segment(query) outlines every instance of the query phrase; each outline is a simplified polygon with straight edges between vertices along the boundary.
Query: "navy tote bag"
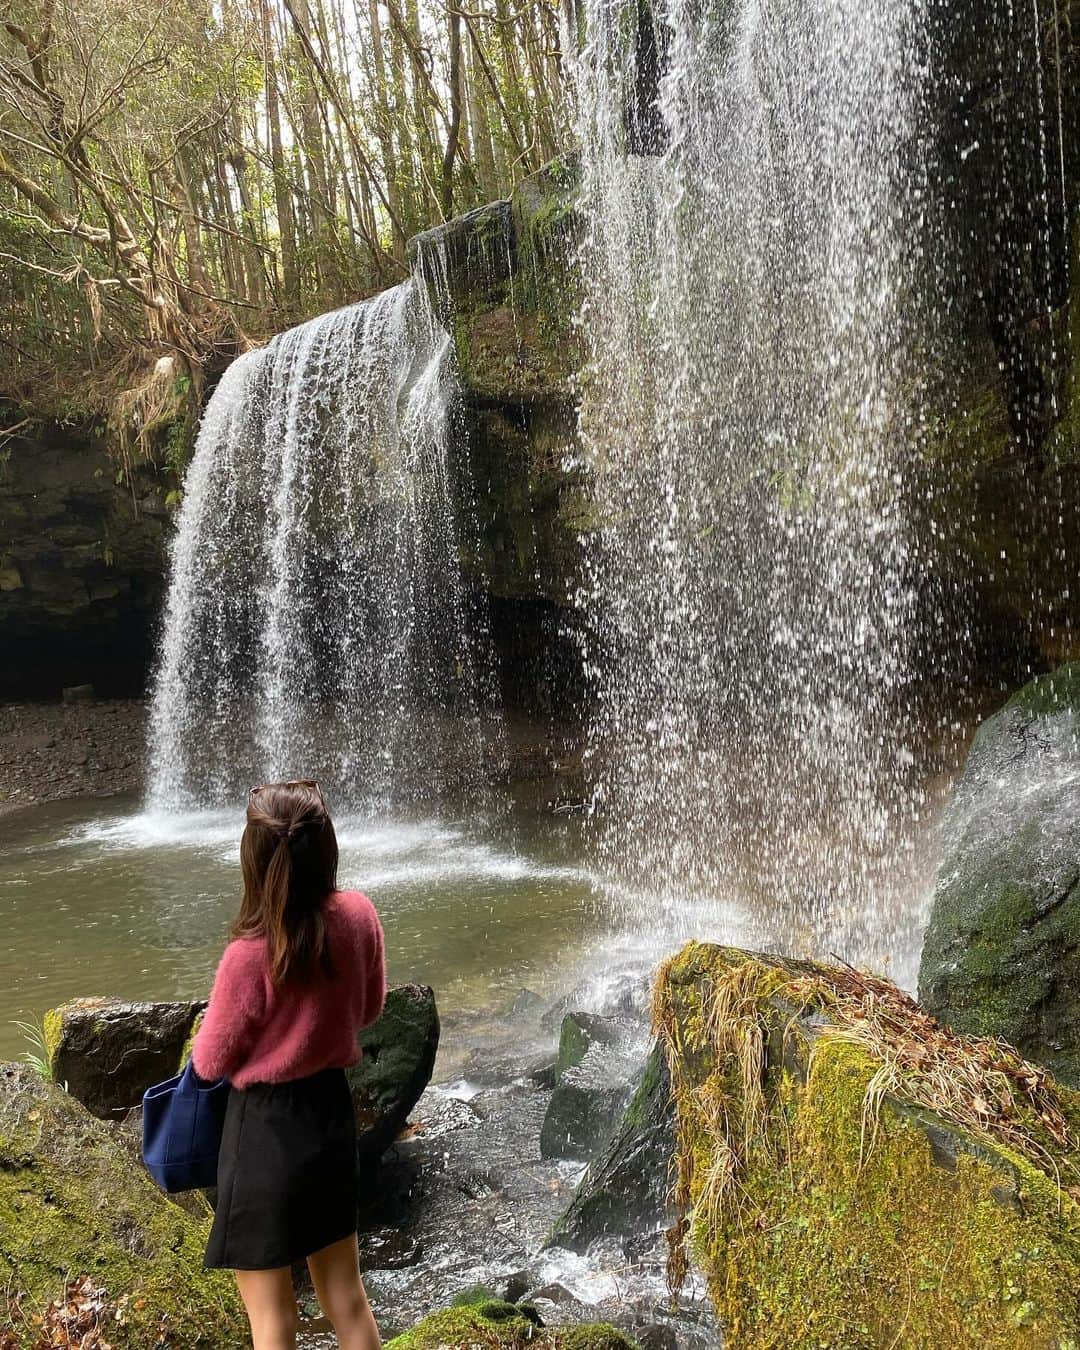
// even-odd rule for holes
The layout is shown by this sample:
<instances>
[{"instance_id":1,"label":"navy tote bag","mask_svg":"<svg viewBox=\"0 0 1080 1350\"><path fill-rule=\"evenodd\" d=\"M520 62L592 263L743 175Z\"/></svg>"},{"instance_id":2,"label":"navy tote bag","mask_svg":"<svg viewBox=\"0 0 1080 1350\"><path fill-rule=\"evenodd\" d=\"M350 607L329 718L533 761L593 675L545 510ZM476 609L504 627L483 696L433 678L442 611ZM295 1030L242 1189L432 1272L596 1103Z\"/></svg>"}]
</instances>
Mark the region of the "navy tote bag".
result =
<instances>
[{"instance_id":1,"label":"navy tote bag","mask_svg":"<svg viewBox=\"0 0 1080 1350\"><path fill-rule=\"evenodd\" d=\"M143 1099L143 1159L153 1178L166 1192L177 1193L216 1185L218 1157L230 1086L227 1078L209 1081L198 1079L190 1059L179 1075L146 1090Z\"/></svg>"}]
</instances>

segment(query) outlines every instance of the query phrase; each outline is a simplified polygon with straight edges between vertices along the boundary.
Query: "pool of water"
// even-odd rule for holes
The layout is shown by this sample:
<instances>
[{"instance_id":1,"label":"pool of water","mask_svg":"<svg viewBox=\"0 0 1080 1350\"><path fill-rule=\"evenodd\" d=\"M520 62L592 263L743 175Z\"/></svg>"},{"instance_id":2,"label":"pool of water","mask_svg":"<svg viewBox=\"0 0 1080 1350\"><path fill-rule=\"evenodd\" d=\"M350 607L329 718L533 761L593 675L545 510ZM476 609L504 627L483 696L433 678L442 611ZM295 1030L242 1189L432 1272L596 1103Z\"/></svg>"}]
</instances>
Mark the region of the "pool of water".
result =
<instances>
[{"instance_id":1,"label":"pool of water","mask_svg":"<svg viewBox=\"0 0 1080 1350\"><path fill-rule=\"evenodd\" d=\"M133 799L71 801L24 809L5 818L0 852L0 1058L13 1058L27 1048L26 1034L16 1022L38 1023L46 1010L80 994L168 1000L205 995L239 898L240 812L148 813ZM443 1015L501 1015L524 987L542 995L575 978L578 964L606 930L604 892L600 879L584 864L578 821L521 806L488 813L422 815L375 819L339 818L340 884L368 892L380 911L386 931L390 978L434 985Z\"/></svg>"},{"instance_id":2,"label":"pool of water","mask_svg":"<svg viewBox=\"0 0 1080 1350\"><path fill-rule=\"evenodd\" d=\"M544 793L535 786L483 809L445 805L412 814L337 817L341 886L366 890L380 911L386 932L390 979L433 985L445 1026L437 1079L459 1072L454 1025L467 1025L474 1046L483 1030L506 1031L506 1013L526 988L546 1007L572 989L575 1007L603 1006L612 984L646 975L687 937L828 956L801 933L799 910L785 897L677 894L656 875L612 883L591 860L584 818L551 810ZM239 901L242 811L150 812L134 797L67 801L21 809L3 818L0 846L0 1059L15 1058L30 1048L29 1034L19 1023L38 1025L45 1011L79 995L169 999L205 996ZM880 952L872 939L854 956L913 986L936 847L934 821L952 775L946 771L928 791L916 873L889 902L905 913L904 940ZM885 900L868 895L868 911Z\"/></svg>"}]
</instances>

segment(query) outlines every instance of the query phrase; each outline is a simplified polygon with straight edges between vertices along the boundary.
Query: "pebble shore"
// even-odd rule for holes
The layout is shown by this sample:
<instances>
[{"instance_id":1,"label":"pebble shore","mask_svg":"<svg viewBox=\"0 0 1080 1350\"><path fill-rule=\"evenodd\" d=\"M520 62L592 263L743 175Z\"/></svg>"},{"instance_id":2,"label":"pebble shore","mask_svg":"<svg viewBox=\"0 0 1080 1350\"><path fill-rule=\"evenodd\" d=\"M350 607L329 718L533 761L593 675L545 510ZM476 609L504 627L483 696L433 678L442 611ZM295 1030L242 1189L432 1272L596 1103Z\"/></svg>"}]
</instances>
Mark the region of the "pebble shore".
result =
<instances>
[{"instance_id":1,"label":"pebble shore","mask_svg":"<svg viewBox=\"0 0 1080 1350\"><path fill-rule=\"evenodd\" d=\"M19 703L0 706L0 813L39 803L84 796L109 796L138 790L142 785L147 707L142 699L89 701L71 704L51 703Z\"/></svg>"}]
</instances>

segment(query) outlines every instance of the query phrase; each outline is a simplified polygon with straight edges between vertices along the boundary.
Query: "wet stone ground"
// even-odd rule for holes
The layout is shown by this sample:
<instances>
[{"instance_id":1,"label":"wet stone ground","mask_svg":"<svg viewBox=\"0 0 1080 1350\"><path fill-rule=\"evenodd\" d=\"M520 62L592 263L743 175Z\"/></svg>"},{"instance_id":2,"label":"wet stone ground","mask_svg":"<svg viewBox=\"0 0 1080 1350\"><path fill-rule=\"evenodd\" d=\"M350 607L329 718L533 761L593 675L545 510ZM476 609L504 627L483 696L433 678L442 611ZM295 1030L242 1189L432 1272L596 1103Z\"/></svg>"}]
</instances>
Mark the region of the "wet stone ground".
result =
<instances>
[{"instance_id":1,"label":"wet stone ground","mask_svg":"<svg viewBox=\"0 0 1080 1350\"><path fill-rule=\"evenodd\" d=\"M412 1127L383 1163L365 1207L361 1246L366 1284L385 1339L396 1334L465 1291L481 1287L503 1298L533 1304L547 1325L608 1320L626 1329L648 1350L705 1350L721 1343L702 1287L690 1284L674 1306L666 1289L664 1239L632 1241L633 1258L615 1236L600 1239L584 1256L544 1245L556 1217L567 1206L585 1166L540 1157L540 1132L550 1096L542 1059L514 1063L513 1049L488 1047L469 1064L469 1077L430 1087L415 1110ZM335 1343L326 1325L309 1320L302 1344L306 1350L329 1350Z\"/></svg>"},{"instance_id":2,"label":"wet stone ground","mask_svg":"<svg viewBox=\"0 0 1080 1350\"><path fill-rule=\"evenodd\" d=\"M66 704L29 703L0 705L0 812L31 804L81 796L108 796L137 789L143 775L146 705L140 700L89 701Z\"/></svg>"}]
</instances>

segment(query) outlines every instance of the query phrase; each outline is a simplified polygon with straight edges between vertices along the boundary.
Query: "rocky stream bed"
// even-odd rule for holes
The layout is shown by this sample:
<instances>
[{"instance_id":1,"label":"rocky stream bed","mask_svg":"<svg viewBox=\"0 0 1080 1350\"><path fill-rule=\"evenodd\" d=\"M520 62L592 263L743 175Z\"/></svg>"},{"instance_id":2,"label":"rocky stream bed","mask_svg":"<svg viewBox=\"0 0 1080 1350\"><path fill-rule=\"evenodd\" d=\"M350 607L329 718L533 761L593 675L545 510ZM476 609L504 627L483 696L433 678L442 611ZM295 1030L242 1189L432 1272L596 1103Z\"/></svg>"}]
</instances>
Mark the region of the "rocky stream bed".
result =
<instances>
[{"instance_id":1,"label":"rocky stream bed","mask_svg":"<svg viewBox=\"0 0 1080 1350\"><path fill-rule=\"evenodd\" d=\"M926 1009L885 979L849 968L694 941L658 969L609 968L557 999L522 989L497 1018L458 1012L441 1029L434 991L418 985L395 986L381 1021L362 1035L367 1057L350 1076L361 1130L361 1247L366 1278L383 1331L402 1350L481 1344L575 1350L695 1350L819 1344L862 1350L908 1344L1067 1350L1080 1318L1080 1098L1076 1090L1077 857L1075 783L1080 770L1078 667L1036 679L980 728L948 814L920 982ZM136 1161L141 1089L180 1064L202 1003L127 1004L98 998L67 1004L45 1018L42 1064L0 1068L0 1254L9 1293L3 1350L38 1348L45 1327L72 1337L77 1317L116 1346L244 1344L245 1327L231 1282L200 1270L208 1200L161 1196ZM328 1350L334 1339L300 1278L305 1350ZM453 1078L432 1078L440 1037Z\"/></svg>"},{"instance_id":2,"label":"rocky stream bed","mask_svg":"<svg viewBox=\"0 0 1080 1350\"><path fill-rule=\"evenodd\" d=\"M108 796L135 791L142 785L145 760L146 706L142 699L95 700L89 690L64 702L0 704L0 813L27 805L82 796Z\"/></svg>"}]
</instances>

